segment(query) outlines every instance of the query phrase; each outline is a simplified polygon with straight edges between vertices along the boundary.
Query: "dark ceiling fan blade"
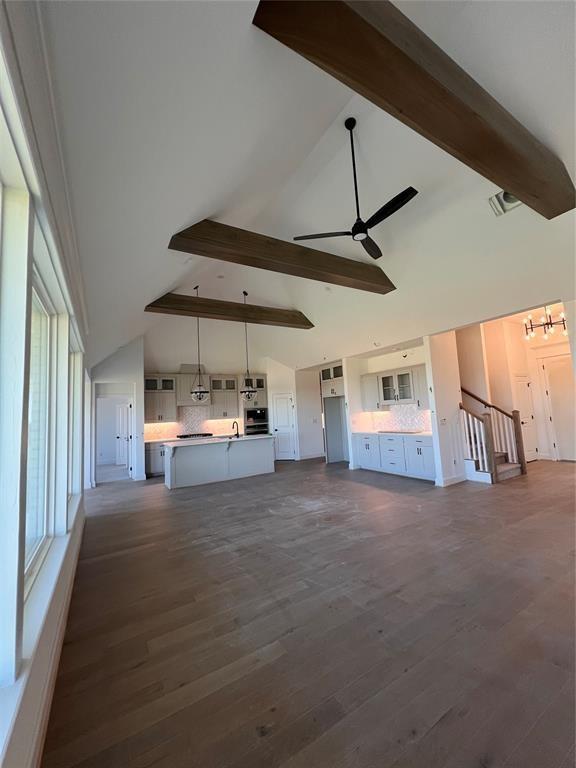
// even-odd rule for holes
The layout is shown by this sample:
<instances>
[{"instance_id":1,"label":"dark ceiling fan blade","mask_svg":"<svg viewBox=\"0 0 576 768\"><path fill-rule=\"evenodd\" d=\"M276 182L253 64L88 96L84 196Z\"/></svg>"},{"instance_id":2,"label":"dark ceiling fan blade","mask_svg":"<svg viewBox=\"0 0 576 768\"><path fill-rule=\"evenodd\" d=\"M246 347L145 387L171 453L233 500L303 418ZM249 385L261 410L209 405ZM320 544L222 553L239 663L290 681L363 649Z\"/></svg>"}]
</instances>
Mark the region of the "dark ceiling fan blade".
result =
<instances>
[{"instance_id":1,"label":"dark ceiling fan blade","mask_svg":"<svg viewBox=\"0 0 576 768\"><path fill-rule=\"evenodd\" d=\"M326 238L335 237L347 236L351 236L351 231L339 231L337 232L333 232L314 234L302 236L298 236L293 238L294 241L306 240Z\"/></svg>"},{"instance_id":2,"label":"dark ceiling fan blade","mask_svg":"<svg viewBox=\"0 0 576 768\"><path fill-rule=\"evenodd\" d=\"M368 254L374 259L378 259L383 255L379 247L373 239L368 236L360 241L362 245Z\"/></svg>"},{"instance_id":3,"label":"dark ceiling fan blade","mask_svg":"<svg viewBox=\"0 0 576 768\"><path fill-rule=\"evenodd\" d=\"M417 190L410 186L387 202L366 221L366 227L369 229L379 224L385 219L397 211L411 200L414 196L418 194Z\"/></svg>"}]
</instances>

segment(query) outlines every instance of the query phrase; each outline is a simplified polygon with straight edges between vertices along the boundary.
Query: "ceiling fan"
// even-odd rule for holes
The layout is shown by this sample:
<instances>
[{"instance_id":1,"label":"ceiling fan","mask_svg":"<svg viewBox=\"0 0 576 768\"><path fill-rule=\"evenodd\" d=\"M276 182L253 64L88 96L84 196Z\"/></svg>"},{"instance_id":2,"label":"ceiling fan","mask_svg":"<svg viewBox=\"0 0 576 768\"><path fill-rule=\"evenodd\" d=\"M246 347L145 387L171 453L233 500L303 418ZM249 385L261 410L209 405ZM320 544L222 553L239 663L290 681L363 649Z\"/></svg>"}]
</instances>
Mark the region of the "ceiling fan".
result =
<instances>
[{"instance_id":1,"label":"ceiling fan","mask_svg":"<svg viewBox=\"0 0 576 768\"><path fill-rule=\"evenodd\" d=\"M372 215L367 221L363 221L360 214L358 189L353 135L356 124L356 118L350 117L345 120L345 126L350 134L354 187L357 218L351 230L331 232L299 236L292 238L296 241L334 237L351 236L353 240L360 242L368 254L374 259L380 258L383 254L375 241L369 236L368 231L396 212L411 200L419 192L410 186L387 202Z\"/></svg>"}]
</instances>

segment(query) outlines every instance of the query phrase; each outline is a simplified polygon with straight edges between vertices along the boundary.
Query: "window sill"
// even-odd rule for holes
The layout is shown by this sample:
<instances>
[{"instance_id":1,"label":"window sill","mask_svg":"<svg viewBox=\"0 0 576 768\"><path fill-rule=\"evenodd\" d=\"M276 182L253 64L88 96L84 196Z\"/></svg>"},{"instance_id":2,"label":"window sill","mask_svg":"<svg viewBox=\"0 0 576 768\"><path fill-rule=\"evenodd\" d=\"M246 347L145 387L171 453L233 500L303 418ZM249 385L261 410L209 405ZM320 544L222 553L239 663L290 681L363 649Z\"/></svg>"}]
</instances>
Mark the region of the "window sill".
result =
<instances>
[{"instance_id":1,"label":"window sill","mask_svg":"<svg viewBox=\"0 0 576 768\"><path fill-rule=\"evenodd\" d=\"M42 566L33 580L24 607L23 636L23 659L18 677L14 684L0 689L0 764L6 768L33 764L43 740L67 615L68 603L71 592L81 540L83 525L83 514L78 514L81 504L81 496L76 496L69 501L75 505L74 520L70 533L52 538L43 559ZM31 723L35 726L32 732Z\"/></svg>"}]
</instances>

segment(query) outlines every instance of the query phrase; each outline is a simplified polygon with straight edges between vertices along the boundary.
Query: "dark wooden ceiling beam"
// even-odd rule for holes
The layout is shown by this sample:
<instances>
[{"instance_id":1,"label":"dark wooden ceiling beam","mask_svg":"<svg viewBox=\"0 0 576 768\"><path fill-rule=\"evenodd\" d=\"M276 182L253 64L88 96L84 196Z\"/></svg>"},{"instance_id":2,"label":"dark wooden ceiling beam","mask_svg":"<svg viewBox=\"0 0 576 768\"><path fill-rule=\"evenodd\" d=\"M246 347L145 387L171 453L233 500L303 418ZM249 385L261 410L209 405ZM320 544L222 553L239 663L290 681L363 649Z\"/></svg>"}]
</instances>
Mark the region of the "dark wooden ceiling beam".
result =
<instances>
[{"instance_id":1,"label":"dark wooden ceiling beam","mask_svg":"<svg viewBox=\"0 0 576 768\"><path fill-rule=\"evenodd\" d=\"M491 181L549 219L574 208L576 204L574 185L562 162L388 0L364 0L348 3L341 0L260 0L253 22L256 26L309 60Z\"/></svg>"},{"instance_id":2,"label":"dark wooden ceiling beam","mask_svg":"<svg viewBox=\"0 0 576 768\"><path fill-rule=\"evenodd\" d=\"M171 249L232 263L244 265L376 293L385 294L396 288L380 268L375 265L349 259L209 220L204 220L172 236L169 246Z\"/></svg>"},{"instance_id":3,"label":"dark wooden ceiling beam","mask_svg":"<svg viewBox=\"0 0 576 768\"><path fill-rule=\"evenodd\" d=\"M243 303L219 300L174 293L168 293L144 307L146 312L205 318L236 322L277 326L302 329L310 329L314 327L310 320L299 310L275 308Z\"/></svg>"}]
</instances>

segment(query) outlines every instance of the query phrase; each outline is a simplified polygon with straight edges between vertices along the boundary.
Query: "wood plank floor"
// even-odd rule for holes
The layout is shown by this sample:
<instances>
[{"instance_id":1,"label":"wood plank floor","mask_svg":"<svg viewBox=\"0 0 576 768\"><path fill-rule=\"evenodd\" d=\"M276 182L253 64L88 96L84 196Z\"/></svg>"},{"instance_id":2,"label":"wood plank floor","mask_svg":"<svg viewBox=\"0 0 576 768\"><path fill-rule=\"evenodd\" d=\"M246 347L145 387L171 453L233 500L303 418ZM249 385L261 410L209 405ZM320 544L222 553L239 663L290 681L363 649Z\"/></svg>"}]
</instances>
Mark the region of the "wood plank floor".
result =
<instances>
[{"instance_id":1,"label":"wood plank floor","mask_svg":"<svg viewBox=\"0 0 576 768\"><path fill-rule=\"evenodd\" d=\"M111 483L86 494L88 515L45 748L43 768L489 768L569 768L574 765L574 464L544 462L529 465L529 474L495 486L467 483L440 490L425 482L310 462L282 465L275 475L168 492L160 481Z\"/></svg>"}]
</instances>

